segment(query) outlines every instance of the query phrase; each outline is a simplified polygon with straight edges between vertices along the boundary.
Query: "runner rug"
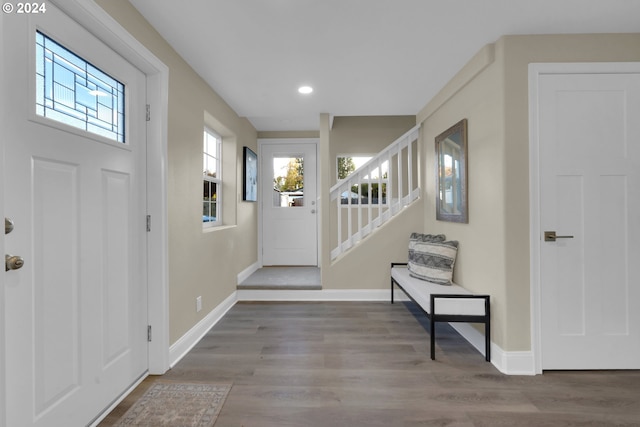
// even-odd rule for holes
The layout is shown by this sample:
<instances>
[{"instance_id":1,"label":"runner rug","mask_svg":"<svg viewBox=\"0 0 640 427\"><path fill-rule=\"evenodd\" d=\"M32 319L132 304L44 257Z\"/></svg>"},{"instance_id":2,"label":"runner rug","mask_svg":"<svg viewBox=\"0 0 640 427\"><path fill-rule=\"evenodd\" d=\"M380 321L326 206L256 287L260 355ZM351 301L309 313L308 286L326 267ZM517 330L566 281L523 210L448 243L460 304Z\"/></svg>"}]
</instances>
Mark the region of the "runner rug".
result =
<instances>
[{"instance_id":1,"label":"runner rug","mask_svg":"<svg viewBox=\"0 0 640 427\"><path fill-rule=\"evenodd\" d=\"M179 427L209 427L213 426L218 415L231 388L231 385L221 384L155 382L134 404L114 426L120 427L125 426L151 426L155 427L164 426Z\"/></svg>"}]
</instances>

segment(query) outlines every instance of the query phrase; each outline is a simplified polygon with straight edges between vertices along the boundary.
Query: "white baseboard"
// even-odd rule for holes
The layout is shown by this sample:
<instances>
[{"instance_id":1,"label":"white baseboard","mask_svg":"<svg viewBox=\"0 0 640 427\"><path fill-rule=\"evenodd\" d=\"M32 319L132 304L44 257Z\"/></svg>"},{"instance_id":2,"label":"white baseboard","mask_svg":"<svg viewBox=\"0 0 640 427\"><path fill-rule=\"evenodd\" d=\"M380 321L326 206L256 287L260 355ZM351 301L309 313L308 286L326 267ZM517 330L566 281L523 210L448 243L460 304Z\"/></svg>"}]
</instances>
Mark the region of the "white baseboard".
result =
<instances>
[{"instance_id":1,"label":"white baseboard","mask_svg":"<svg viewBox=\"0 0 640 427\"><path fill-rule=\"evenodd\" d=\"M237 275L237 283L240 284L243 282L255 272L260 268L260 264L257 262L248 267Z\"/></svg>"},{"instance_id":2,"label":"white baseboard","mask_svg":"<svg viewBox=\"0 0 640 427\"><path fill-rule=\"evenodd\" d=\"M234 306L237 301L237 292L234 292L185 334L172 345L170 346L169 355L170 366L172 367L186 355L204 336L226 313L230 309Z\"/></svg>"},{"instance_id":3,"label":"white baseboard","mask_svg":"<svg viewBox=\"0 0 640 427\"><path fill-rule=\"evenodd\" d=\"M491 363L501 372L508 375L535 375L533 353L530 351L523 351L507 352L494 343L491 343ZM452 323L449 324L464 338L480 352L484 355L485 347L485 337L476 329L467 323Z\"/></svg>"},{"instance_id":4,"label":"white baseboard","mask_svg":"<svg viewBox=\"0 0 640 427\"><path fill-rule=\"evenodd\" d=\"M249 290L241 289L237 291L238 301L390 301L390 291L379 289L362 289L340 290L336 289L310 290ZM400 291L394 290L394 298L398 301L404 301L409 299Z\"/></svg>"}]
</instances>

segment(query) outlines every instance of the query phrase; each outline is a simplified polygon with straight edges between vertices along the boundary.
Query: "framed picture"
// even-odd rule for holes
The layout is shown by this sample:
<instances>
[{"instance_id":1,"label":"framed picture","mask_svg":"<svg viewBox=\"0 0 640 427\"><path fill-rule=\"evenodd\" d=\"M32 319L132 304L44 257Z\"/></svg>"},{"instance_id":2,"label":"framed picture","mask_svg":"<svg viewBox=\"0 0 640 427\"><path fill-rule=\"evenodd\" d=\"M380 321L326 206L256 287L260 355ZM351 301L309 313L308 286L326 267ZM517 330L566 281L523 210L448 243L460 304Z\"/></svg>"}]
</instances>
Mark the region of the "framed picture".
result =
<instances>
[{"instance_id":1,"label":"framed picture","mask_svg":"<svg viewBox=\"0 0 640 427\"><path fill-rule=\"evenodd\" d=\"M249 148L245 146L243 149L244 170L243 179L243 200L253 202L257 201L257 182L258 172L257 155Z\"/></svg>"}]
</instances>

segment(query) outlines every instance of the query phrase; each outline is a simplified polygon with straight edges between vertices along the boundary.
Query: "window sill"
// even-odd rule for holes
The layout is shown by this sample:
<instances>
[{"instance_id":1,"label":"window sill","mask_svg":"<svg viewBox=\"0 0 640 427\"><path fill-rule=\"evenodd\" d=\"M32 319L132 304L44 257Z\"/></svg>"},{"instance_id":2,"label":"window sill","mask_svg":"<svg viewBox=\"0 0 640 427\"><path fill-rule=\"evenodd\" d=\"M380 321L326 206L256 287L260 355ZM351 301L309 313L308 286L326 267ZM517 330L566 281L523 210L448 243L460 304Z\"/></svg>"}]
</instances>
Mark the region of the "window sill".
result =
<instances>
[{"instance_id":1,"label":"window sill","mask_svg":"<svg viewBox=\"0 0 640 427\"><path fill-rule=\"evenodd\" d=\"M218 226L214 226L201 229L203 233L208 233L218 231L226 230L230 229L235 228L238 226L236 225L222 225Z\"/></svg>"}]
</instances>

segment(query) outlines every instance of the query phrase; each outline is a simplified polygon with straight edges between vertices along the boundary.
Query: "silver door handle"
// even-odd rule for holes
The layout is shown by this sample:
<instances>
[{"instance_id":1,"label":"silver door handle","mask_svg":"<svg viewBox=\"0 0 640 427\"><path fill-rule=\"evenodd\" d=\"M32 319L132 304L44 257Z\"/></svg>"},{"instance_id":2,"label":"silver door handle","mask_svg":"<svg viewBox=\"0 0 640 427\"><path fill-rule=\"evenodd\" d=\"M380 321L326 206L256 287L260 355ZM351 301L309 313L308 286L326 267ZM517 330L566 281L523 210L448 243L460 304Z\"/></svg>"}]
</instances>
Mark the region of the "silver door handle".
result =
<instances>
[{"instance_id":1,"label":"silver door handle","mask_svg":"<svg viewBox=\"0 0 640 427\"><path fill-rule=\"evenodd\" d=\"M549 242L555 242L557 238L558 239L570 239L575 237L573 236L557 236L555 231L545 231L544 234L544 241Z\"/></svg>"},{"instance_id":2,"label":"silver door handle","mask_svg":"<svg viewBox=\"0 0 640 427\"><path fill-rule=\"evenodd\" d=\"M24 266L24 262L23 257L6 254L5 257L5 265L6 271L12 270L16 270L21 268Z\"/></svg>"}]
</instances>

